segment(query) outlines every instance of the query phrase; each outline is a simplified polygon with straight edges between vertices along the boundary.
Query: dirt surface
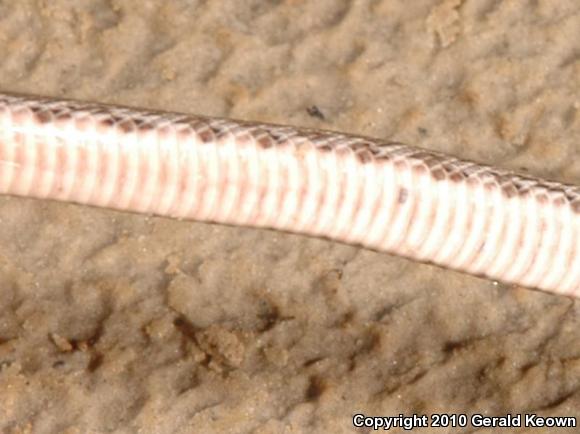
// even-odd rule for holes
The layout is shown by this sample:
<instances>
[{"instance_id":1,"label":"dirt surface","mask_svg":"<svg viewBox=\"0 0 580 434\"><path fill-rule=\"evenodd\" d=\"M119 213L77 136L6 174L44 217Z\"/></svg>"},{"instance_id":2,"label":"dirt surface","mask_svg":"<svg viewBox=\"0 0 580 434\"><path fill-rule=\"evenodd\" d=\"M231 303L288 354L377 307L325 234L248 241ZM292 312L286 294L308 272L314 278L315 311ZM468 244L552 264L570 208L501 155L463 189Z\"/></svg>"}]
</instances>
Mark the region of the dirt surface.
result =
<instances>
[{"instance_id":1,"label":"dirt surface","mask_svg":"<svg viewBox=\"0 0 580 434\"><path fill-rule=\"evenodd\" d=\"M244 433L353 432L353 414L384 416L443 413L511 414L580 417L580 301L512 287L349 246L287 234L171 220L50 202L0 197L0 429L4 433ZM75 98L194 113L326 128L405 142L562 181L580 183L580 4L575 0L434 0L402 1L355 0L215 1L177 0L0 0L0 90ZM500 429L468 427L419 429L419 433L580 432L576 429L520 428Z\"/></svg>"}]
</instances>

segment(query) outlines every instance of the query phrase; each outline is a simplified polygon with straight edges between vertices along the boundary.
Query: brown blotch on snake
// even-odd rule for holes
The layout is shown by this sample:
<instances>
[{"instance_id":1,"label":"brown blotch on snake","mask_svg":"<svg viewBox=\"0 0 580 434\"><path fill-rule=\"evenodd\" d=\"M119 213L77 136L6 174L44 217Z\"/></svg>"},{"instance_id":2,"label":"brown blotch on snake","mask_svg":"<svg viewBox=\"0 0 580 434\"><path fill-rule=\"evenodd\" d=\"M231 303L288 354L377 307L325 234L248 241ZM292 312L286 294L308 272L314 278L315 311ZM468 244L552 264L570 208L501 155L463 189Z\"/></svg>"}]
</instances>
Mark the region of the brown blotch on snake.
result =
<instances>
[{"instance_id":1,"label":"brown blotch on snake","mask_svg":"<svg viewBox=\"0 0 580 434\"><path fill-rule=\"evenodd\" d=\"M409 194L408 190L405 188L401 187L399 190L397 200L399 204L403 204L407 201Z\"/></svg>"},{"instance_id":2,"label":"brown blotch on snake","mask_svg":"<svg viewBox=\"0 0 580 434\"><path fill-rule=\"evenodd\" d=\"M54 114L47 110L39 107L31 107L31 110L33 114L34 118L38 123L43 124L50 122L55 118Z\"/></svg>"},{"instance_id":3,"label":"brown blotch on snake","mask_svg":"<svg viewBox=\"0 0 580 434\"><path fill-rule=\"evenodd\" d=\"M202 129L204 130L197 131L197 135L203 144L204 143L209 143L215 140L215 137L212 131L208 129Z\"/></svg>"},{"instance_id":4,"label":"brown blotch on snake","mask_svg":"<svg viewBox=\"0 0 580 434\"><path fill-rule=\"evenodd\" d=\"M363 149L355 153L357 159L360 163L365 164L373 162L374 160L373 154L367 149Z\"/></svg>"}]
</instances>

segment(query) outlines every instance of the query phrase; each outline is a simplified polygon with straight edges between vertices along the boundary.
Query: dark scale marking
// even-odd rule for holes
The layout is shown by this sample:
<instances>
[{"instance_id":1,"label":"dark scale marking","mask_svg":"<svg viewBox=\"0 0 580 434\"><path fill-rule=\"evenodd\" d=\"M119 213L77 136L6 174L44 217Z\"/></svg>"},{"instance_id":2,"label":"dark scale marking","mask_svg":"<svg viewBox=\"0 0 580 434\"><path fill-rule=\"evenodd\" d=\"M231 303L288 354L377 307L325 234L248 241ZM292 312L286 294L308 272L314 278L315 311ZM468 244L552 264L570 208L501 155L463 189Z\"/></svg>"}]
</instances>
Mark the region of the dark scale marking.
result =
<instances>
[{"instance_id":1,"label":"dark scale marking","mask_svg":"<svg viewBox=\"0 0 580 434\"><path fill-rule=\"evenodd\" d=\"M316 147L317 150L323 152L323 153L327 153L333 151L335 148L329 144L327 143L323 144L322 144Z\"/></svg>"},{"instance_id":2,"label":"dark scale marking","mask_svg":"<svg viewBox=\"0 0 580 434\"><path fill-rule=\"evenodd\" d=\"M116 124L118 124L122 122L126 119L126 116L124 116L117 114L113 114L108 118L110 119Z\"/></svg>"},{"instance_id":3,"label":"dark scale marking","mask_svg":"<svg viewBox=\"0 0 580 434\"><path fill-rule=\"evenodd\" d=\"M111 111L107 109L109 108L100 107L90 106L85 108L85 110L98 117L101 116L109 116Z\"/></svg>"},{"instance_id":4,"label":"dark scale marking","mask_svg":"<svg viewBox=\"0 0 580 434\"><path fill-rule=\"evenodd\" d=\"M160 120L150 116L142 117L136 116L130 118L134 123L137 129L141 131L146 131L154 129L157 127L156 123Z\"/></svg>"},{"instance_id":5,"label":"dark scale marking","mask_svg":"<svg viewBox=\"0 0 580 434\"><path fill-rule=\"evenodd\" d=\"M369 143L364 141L362 142L355 142L350 145L351 149L356 153L356 152L367 151L372 152L372 149Z\"/></svg>"},{"instance_id":6,"label":"dark scale marking","mask_svg":"<svg viewBox=\"0 0 580 434\"><path fill-rule=\"evenodd\" d=\"M215 136L209 125L207 121L201 119L196 121L192 121L189 125L191 129L197 136L202 143L210 143L215 140Z\"/></svg>"},{"instance_id":7,"label":"dark scale marking","mask_svg":"<svg viewBox=\"0 0 580 434\"><path fill-rule=\"evenodd\" d=\"M128 119L124 119L117 125L120 130L124 133L130 133L136 130L136 126L132 120Z\"/></svg>"},{"instance_id":8,"label":"dark scale marking","mask_svg":"<svg viewBox=\"0 0 580 434\"><path fill-rule=\"evenodd\" d=\"M183 142L189 142L193 137L197 137L195 132L189 124L182 124L177 126L176 126L175 130L176 136L178 141Z\"/></svg>"},{"instance_id":9,"label":"dark scale marking","mask_svg":"<svg viewBox=\"0 0 580 434\"><path fill-rule=\"evenodd\" d=\"M427 151L416 151L411 154L410 157L414 159L421 160L431 165L442 163L443 161L440 157Z\"/></svg>"},{"instance_id":10,"label":"dark scale marking","mask_svg":"<svg viewBox=\"0 0 580 434\"><path fill-rule=\"evenodd\" d=\"M558 192L565 201L569 203L574 201L578 199L578 194L572 191L564 189L560 189Z\"/></svg>"},{"instance_id":11,"label":"dark scale marking","mask_svg":"<svg viewBox=\"0 0 580 434\"><path fill-rule=\"evenodd\" d=\"M315 142L317 149L323 152L331 152L335 150L339 146L343 143L343 138L339 139L335 137L330 136L327 134L319 134L316 138Z\"/></svg>"},{"instance_id":12,"label":"dark scale marking","mask_svg":"<svg viewBox=\"0 0 580 434\"><path fill-rule=\"evenodd\" d=\"M136 119L135 118L135 122L137 129L141 132L146 132L154 130L158 127L155 125L150 121L149 120L141 122Z\"/></svg>"},{"instance_id":13,"label":"dark scale marking","mask_svg":"<svg viewBox=\"0 0 580 434\"><path fill-rule=\"evenodd\" d=\"M447 173L451 173L457 170L454 162L449 161L448 159L442 158L441 159L441 166Z\"/></svg>"},{"instance_id":14,"label":"dark scale marking","mask_svg":"<svg viewBox=\"0 0 580 434\"><path fill-rule=\"evenodd\" d=\"M502 191L507 198L512 198L518 195L518 189L511 183L507 183L509 184L505 184L501 185L501 187Z\"/></svg>"},{"instance_id":15,"label":"dark scale marking","mask_svg":"<svg viewBox=\"0 0 580 434\"><path fill-rule=\"evenodd\" d=\"M446 161L441 159L434 155L429 155L426 157L421 159L425 165L430 168L435 169L439 169L445 173L445 174L453 172L457 169L447 164L446 165Z\"/></svg>"},{"instance_id":16,"label":"dark scale marking","mask_svg":"<svg viewBox=\"0 0 580 434\"><path fill-rule=\"evenodd\" d=\"M222 126L214 124L208 124L208 126L212 132L213 132L216 139L218 140L224 137L229 135L229 128L226 126Z\"/></svg>"},{"instance_id":17,"label":"dark scale marking","mask_svg":"<svg viewBox=\"0 0 580 434\"><path fill-rule=\"evenodd\" d=\"M132 120L138 128L145 124L146 124L147 120L143 118L137 117L133 117Z\"/></svg>"},{"instance_id":18,"label":"dark scale marking","mask_svg":"<svg viewBox=\"0 0 580 434\"><path fill-rule=\"evenodd\" d=\"M407 201L409 194L408 190L406 188L402 187L399 190L398 195L398 199L397 197L398 203L403 204Z\"/></svg>"},{"instance_id":19,"label":"dark scale marking","mask_svg":"<svg viewBox=\"0 0 580 434\"><path fill-rule=\"evenodd\" d=\"M115 126L115 124L114 120L109 117L109 118L102 119L99 123L104 126L111 127Z\"/></svg>"},{"instance_id":20,"label":"dark scale marking","mask_svg":"<svg viewBox=\"0 0 580 434\"><path fill-rule=\"evenodd\" d=\"M260 148L264 149L268 149L273 147L275 143L274 139L270 135L263 133L255 136L255 141Z\"/></svg>"},{"instance_id":21,"label":"dark scale marking","mask_svg":"<svg viewBox=\"0 0 580 434\"><path fill-rule=\"evenodd\" d=\"M355 155L360 163L365 164L367 164L373 162L374 160L373 154L367 149L363 149L363 150L356 152Z\"/></svg>"},{"instance_id":22,"label":"dark scale marking","mask_svg":"<svg viewBox=\"0 0 580 434\"><path fill-rule=\"evenodd\" d=\"M70 111L68 110L62 110L64 111L60 111L56 116L56 120L59 121L68 121L72 119L73 117Z\"/></svg>"},{"instance_id":23,"label":"dark scale marking","mask_svg":"<svg viewBox=\"0 0 580 434\"><path fill-rule=\"evenodd\" d=\"M546 188L550 195L554 195L559 194L557 195L565 196L565 193L563 189L559 186L547 185Z\"/></svg>"},{"instance_id":24,"label":"dark scale marking","mask_svg":"<svg viewBox=\"0 0 580 434\"><path fill-rule=\"evenodd\" d=\"M260 131L265 131L267 135L271 138L272 142L272 144L276 144L281 143L287 140L287 136L278 132L272 130L268 131L266 130L262 130Z\"/></svg>"},{"instance_id":25,"label":"dark scale marking","mask_svg":"<svg viewBox=\"0 0 580 434\"><path fill-rule=\"evenodd\" d=\"M212 131L208 129L204 129L202 130L196 130L196 132L202 143L209 143L214 141L214 135Z\"/></svg>"},{"instance_id":26,"label":"dark scale marking","mask_svg":"<svg viewBox=\"0 0 580 434\"><path fill-rule=\"evenodd\" d=\"M440 166L433 168L430 172L432 177L437 181L441 181L446 179L447 175L444 169Z\"/></svg>"},{"instance_id":27,"label":"dark scale marking","mask_svg":"<svg viewBox=\"0 0 580 434\"><path fill-rule=\"evenodd\" d=\"M515 184L519 187L528 191L536 190L538 187L538 182L533 180L527 180L524 182L519 182L516 179Z\"/></svg>"},{"instance_id":28,"label":"dark scale marking","mask_svg":"<svg viewBox=\"0 0 580 434\"><path fill-rule=\"evenodd\" d=\"M466 178L467 180L467 175L461 171L457 172L458 171L451 173L448 179L453 182L455 183L459 183L465 181Z\"/></svg>"},{"instance_id":29,"label":"dark scale marking","mask_svg":"<svg viewBox=\"0 0 580 434\"><path fill-rule=\"evenodd\" d=\"M329 135L323 132L319 131L314 130L316 131L311 131L303 135L305 136L305 137L313 142L323 141L327 139Z\"/></svg>"},{"instance_id":30,"label":"dark scale marking","mask_svg":"<svg viewBox=\"0 0 580 434\"><path fill-rule=\"evenodd\" d=\"M514 184L519 193L523 195L528 195L526 194L530 193L533 188L533 186L527 185L522 185Z\"/></svg>"},{"instance_id":31,"label":"dark scale marking","mask_svg":"<svg viewBox=\"0 0 580 434\"><path fill-rule=\"evenodd\" d=\"M427 166L422 164L418 165L416 165L412 167L412 170L414 174L419 175L423 175L430 172Z\"/></svg>"},{"instance_id":32,"label":"dark scale marking","mask_svg":"<svg viewBox=\"0 0 580 434\"><path fill-rule=\"evenodd\" d=\"M34 107L31 107L32 113L33 111L33 116L36 121L41 124L49 123L50 122L55 118L53 113L49 111Z\"/></svg>"},{"instance_id":33,"label":"dark scale marking","mask_svg":"<svg viewBox=\"0 0 580 434\"><path fill-rule=\"evenodd\" d=\"M572 209L574 213L579 214L580 214L580 199L577 199L570 204Z\"/></svg>"},{"instance_id":34,"label":"dark scale marking","mask_svg":"<svg viewBox=\"0 0 580 434\"><path fill-rule=\"evenodd\" d=\"M574 202L578 197L578 192L567 190L563 190L563 192L566 198L569 202Z\"/></svg>"}]
</instances>

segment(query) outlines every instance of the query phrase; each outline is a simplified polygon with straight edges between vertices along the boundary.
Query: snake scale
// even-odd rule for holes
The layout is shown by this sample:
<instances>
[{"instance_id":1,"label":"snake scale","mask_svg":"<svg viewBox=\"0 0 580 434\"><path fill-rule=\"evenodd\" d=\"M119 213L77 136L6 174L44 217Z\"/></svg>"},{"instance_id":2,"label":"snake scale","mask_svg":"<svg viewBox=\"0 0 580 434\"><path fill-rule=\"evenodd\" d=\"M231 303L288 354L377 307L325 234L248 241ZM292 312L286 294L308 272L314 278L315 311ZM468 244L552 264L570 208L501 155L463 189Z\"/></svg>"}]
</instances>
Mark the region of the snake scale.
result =
<instances>
[{"instance_id":1,"label":"snake scale","mask_svg":"<svg viewBox=\"0 0 580 434\"><path fill-rule=\"evenodd\" d=\"M580 296L580 188L522 175L401 144L333 132L138 109L22 95L0 94L0 194L57 200L191 220L276 229L337 240L505 282L571 296Z\"/></svg>"}]
</instances>

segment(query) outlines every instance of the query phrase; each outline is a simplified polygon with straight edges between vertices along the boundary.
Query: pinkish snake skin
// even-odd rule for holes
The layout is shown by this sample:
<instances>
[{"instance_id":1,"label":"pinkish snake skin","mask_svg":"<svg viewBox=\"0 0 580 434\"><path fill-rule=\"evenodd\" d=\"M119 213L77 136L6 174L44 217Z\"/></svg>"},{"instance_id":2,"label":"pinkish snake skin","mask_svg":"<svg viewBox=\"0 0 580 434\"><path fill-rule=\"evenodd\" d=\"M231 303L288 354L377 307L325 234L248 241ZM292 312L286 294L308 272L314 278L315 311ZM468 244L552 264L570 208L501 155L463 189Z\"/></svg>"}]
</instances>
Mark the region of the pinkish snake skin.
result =
<instances>
[{"instance_id":1,"label":"pinkish snake skin","mask_svg":"<svg viewBox=\"0 0 580 434\"><path fill-rule=\"evenodd\" d=\"M330 238L510 283L573 296L580 296L580 188L528 177L412 147L337 133L179 114L156 112L62 100L0 94L0 193L57 200L179 218L276 229Z\"/></svg>"}]
</instances>

